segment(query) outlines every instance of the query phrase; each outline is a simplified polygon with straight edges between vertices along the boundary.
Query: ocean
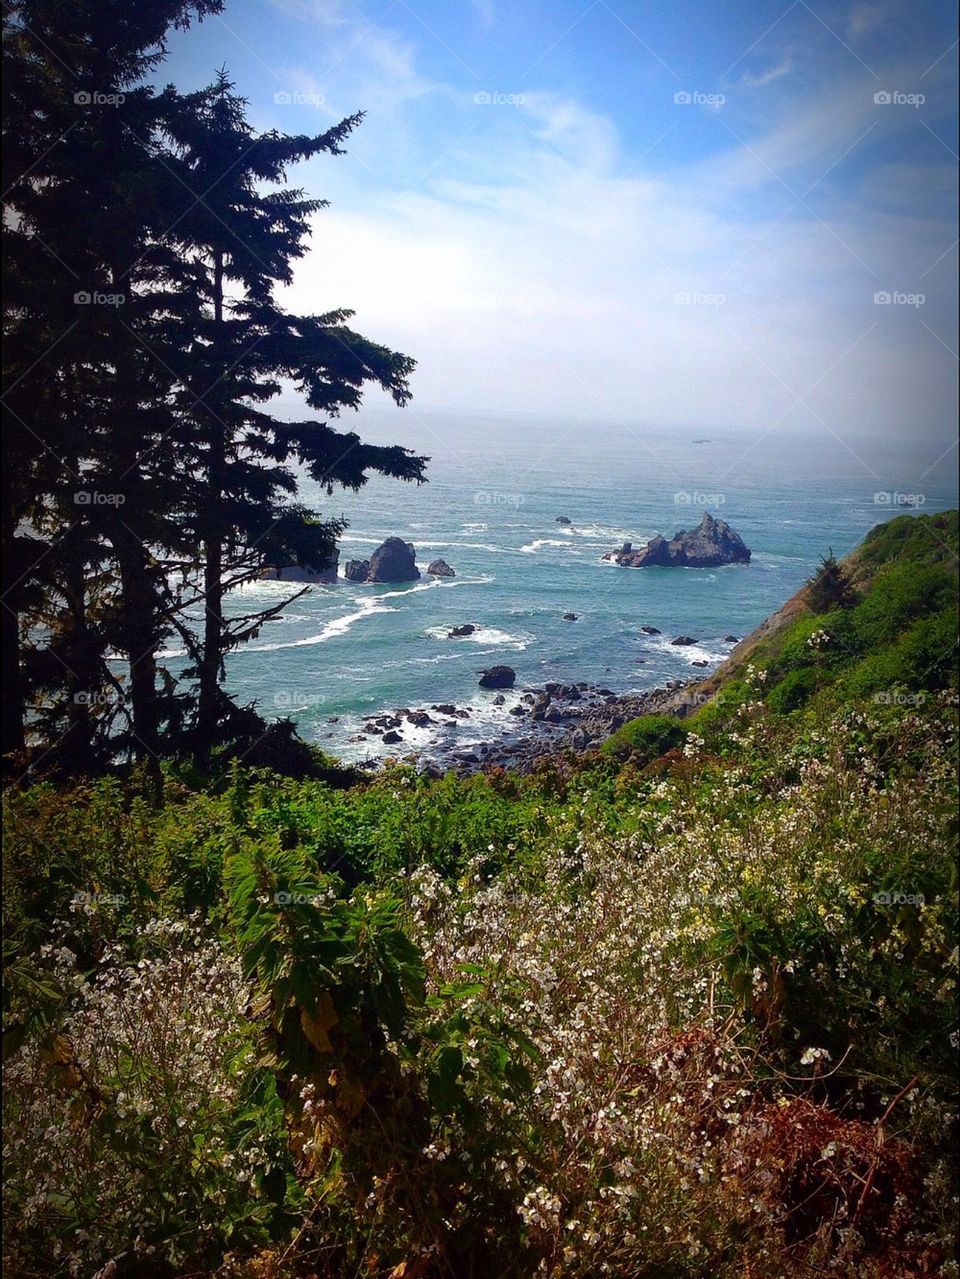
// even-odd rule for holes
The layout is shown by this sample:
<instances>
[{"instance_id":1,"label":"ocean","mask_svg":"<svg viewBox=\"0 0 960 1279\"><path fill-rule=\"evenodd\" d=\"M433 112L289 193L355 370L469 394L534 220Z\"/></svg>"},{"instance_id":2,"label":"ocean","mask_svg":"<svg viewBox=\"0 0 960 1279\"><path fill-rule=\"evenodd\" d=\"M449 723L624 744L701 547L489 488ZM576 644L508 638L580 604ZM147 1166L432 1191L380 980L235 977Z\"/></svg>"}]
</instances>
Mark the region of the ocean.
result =
<instances>
[{"instance_id":1,"label":"ocean","mask_svg":"<svg viewBox=\"0 0 960 1279\"><path fill-rule=\"evenodd\" d=\"M414 543L422 578L410 584L313 586L227 662L228 688L269 718L291 717L304 737L348 762L415 751L428 758L485 743L517 726L509 711L524 689L552 680L597 683L617 693L635 692L709 672L733 647L724 636L743 636L778 607L809 577L828 548L845 555L873 525L896 514L935 512L958 504L950 438L934 433L902 441L840 439L815 424L806 434L682 427L416 413L407 411L362 414L342 424L371 442L400 443L430 455L429 482L419 487L375 477L358 493L327 494L305 478L301 496L324 516L343 515L350 523L340 545L340 560L365 557L389 535ZM753 551L751 564L715 569L623 569L602 560L605 551L697 524L705 510L728 521ZM362 728L373 715L449 702L471 712L456 724L404 725L401 744L387 746ZM288 582L262 581L235 593L229 607L238 613L278 601L299 589ZM502 662L515 668L518 682L501 706L477 684L480 670ZM441 556L457 573L450 579L428 578L425 566ZM449 638L450 628L468 622L478 628L469 638ZM697 642L678 649L669 640L684 632ZM644 624L660 629L656 637L641 633Z\"/></svg>"}]
</instances>

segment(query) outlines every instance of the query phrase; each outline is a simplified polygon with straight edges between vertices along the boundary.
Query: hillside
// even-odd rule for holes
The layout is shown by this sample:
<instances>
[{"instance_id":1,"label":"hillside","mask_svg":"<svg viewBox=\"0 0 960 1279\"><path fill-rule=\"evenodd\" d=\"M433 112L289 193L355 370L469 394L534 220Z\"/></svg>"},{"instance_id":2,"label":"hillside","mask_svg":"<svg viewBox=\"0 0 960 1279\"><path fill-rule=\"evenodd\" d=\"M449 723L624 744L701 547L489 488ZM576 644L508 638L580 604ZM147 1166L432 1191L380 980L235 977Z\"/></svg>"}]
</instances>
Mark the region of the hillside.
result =
<instances>
[{"instance_id":1,"label":"hillside","mask_svg":"<svg viewBox=\"0 0 960 1279\"><path fill-rule=\"evenodd\" d=\"M771 1279L829 1274L846 1279L953 1276L956 1026L956 514L890 520L741 643L687 716L642 716L590 754L547 761L526 777L500 770L430 779L405 766L341 788L240 766L202 781L169 765L160 803L139 780L101 779L63 789L41 784L6 797L5 902L7 1268L14 1275L289 1277L405 1279L610 1275L654 1279Z\"/></svg>"}]
</instances>

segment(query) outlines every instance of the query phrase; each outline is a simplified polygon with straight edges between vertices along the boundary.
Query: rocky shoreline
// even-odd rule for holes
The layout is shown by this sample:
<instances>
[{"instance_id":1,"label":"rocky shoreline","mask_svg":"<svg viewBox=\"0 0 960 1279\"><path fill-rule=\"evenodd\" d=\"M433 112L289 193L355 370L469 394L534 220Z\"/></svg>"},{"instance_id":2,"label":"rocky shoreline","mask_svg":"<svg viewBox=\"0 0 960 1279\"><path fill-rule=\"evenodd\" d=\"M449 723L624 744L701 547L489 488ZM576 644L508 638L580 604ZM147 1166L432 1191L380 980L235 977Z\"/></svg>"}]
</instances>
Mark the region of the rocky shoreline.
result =
<instances>
[{"instance_id":1,"label":"rocky shoreline","mask_svg":"<svg viewBox=\"0 0 960 1279\"><path fill-rule=\"evenodd\" d=\"M403 728L408 724L420 728L435 724L439 727L469 721L471 710L444 703L413 709L405 708L372 718L361 737L379 737L382 742L398 748L393 756L367 760L357 766L370 771L380 768L387 757L411 763L433 776L450 769L466 773L499 766L526 773L550 757L570 752L576 754L595 748L626 722L643 714L663 713L683 718L701 705L705 697L697 692L704 679L674 682L639 693L617 694L607 688L585 682L573 684L551 681L541 687L524 687L518 702L507 712L516 719L516 731L505 731L492 740L475 745L442 744L404 752Z\"/></svg>"}]
</instances>

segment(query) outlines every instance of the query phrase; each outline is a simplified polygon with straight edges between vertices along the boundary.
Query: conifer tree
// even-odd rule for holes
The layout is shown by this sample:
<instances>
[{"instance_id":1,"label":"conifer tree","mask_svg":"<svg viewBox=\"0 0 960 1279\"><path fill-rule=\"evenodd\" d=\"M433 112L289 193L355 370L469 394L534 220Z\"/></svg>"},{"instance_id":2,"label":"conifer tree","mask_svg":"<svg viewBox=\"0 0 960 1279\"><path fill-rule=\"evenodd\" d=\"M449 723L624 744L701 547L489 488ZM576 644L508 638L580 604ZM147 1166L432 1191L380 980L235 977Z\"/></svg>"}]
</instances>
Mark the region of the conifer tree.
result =
<instances>
[{"instance_id":1,"label":"conifer tree","mask_svg":"<svg viewBox=\"0 0 960 1279\"><path fill-rule=\"evenodd\" d=\"M297 564L321 570L333 555L342 523L319 518L296 501L297 482L292 463L300 463L331 492L337 484L359 489L370 470L406 480L422 481L425 461L404 449L369 446L316 420L286 424L262 407L279 393L282 379L292 380L312 407L335 418L343 407L357 408L364 384L376 383L399 404L406 403L413 361L359 336L348 327L349 310L295 317L276 303L275 288L290 281L292 264L306 252L311 216L326 205L284 185L289 166L320 153L335 155L362 117L357 114L318 136L255 135L245 117L245 104L222 71L209 89L186 102L171 124L176 153L175 177L183 192L184 209L173 225L187 269L181 282L204 307L190 341L181 342L185 373L180 401L185 417L177 438L190 472L197 477L193 531L201 562L198 591L204 610L202 631L194 646L198 696L194 745L203 761L232 711L221 686L225 654L254 635L276 608L227 620L223 609L227 591L272 569Z\"/></svg>"}]
</instances>

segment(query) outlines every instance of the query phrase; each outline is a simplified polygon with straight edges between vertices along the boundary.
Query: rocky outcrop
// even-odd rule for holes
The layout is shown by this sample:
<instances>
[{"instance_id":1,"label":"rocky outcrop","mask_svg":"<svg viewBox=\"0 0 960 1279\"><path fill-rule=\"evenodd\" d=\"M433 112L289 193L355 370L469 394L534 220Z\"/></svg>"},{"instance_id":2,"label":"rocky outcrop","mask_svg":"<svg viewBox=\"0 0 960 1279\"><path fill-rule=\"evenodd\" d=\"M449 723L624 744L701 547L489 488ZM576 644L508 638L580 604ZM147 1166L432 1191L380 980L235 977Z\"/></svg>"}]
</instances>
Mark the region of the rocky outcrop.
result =
<instances>
[{"instance_id":1,"label":"rocky outcrop","mask_svg":"<svg viewBox=\"0 0 960 1279\"><path fill-rule=\"evenodd\" d=\"M578 615L572 612L568 612L563 615L563 620L568 621L578 621Z\"/></svg>"},{"instance_id":2,"label":"rocky outcrop","mask_svg":"<svg viewBox=\"0 0 960 1279\"><path fill-rule=\"evenodd\" d=\"M687 635L681 635L670 641L672 646L690 646L696 644L696 639Z\"/></svg>"},{"instance_id":3,"label":"rocky outcrop","mask_svg":"<svg viewBox=\"0 0 960 1279\"><path fill-rule=\"evenodd\" d=\"M370 566L370 560L351 560L346 563L344 571L346 579L355 582L366 582L369 576Z\"/></svg>"},{"instance_id":4,"label":"rocky outcrop","mask_svg":"<svg viewBox=\"0 0 960 1279\"><path fill-rule=\"evenodd\" d=\"M301 583L333 584L337 581L339 553L335 551L323 566L316 568L296 564L267 570L264 576L269 579Z\"/></svg>"},{"instance_id":5,"label":"rocky outcrop","mask_svg":"<svg viewBox=\"0 0 960 1279\"><path fill-rule=\"evenodd\" d=\"M516 679L516 672L509 665L496 665L480 673L479 686L486 689L505 689L512 688Z\"/></svg>"},{"instance_id":6,"label":"rocky outcrop","mask_svg":"<svg viewBox=\"0 0 960 1279\"><path fill-rule=\"evenodd\" d=\"M625 567L714 567L735 563L749 563L752 553L742 539L726 522L705 513L697 528L690 531L682 530L669 540L659 534L649 541L644 548L634 549L631 542L625 542L619 550L608 552L603 558Z\"/></svg>"},{"instance_id":7,"label":"rocky outcrop","mask_svg":"<svg viewBox=\"0 0 960 1279\"><path fill-rule=\"evenodd\" d=\"M371 555L367 580L372 583L390 583L416 580L420 578L420 573L416 566L414 546L396 537L389 537Z\"/></svg>"},{"instance_id":8,"label":"rocky outcrop","mask_svg":"<svg viewBox=\"0 0 960 1279\"><path fill-rule=\"evenodd\" d=\"M452 567L441 557L432 561L427 568L427 574L436 577L455 577L456 574Z\"/></svg>"},{"instance_id":9,"label":"rocky outcrop","mask_svg":"<svg viewBox=\"0 0 960 1279\"><path fill-rule=\"evenodd\" d=\"M474 634L477 629L476 624L464 624L453 627L448 634L448 638L458 638L467 637Z\"/></svg>"},{"instance_id":10,"label":"rocky outcrop","mask_svg":"<svg viewBox=\"0 0 960 1279\"><path fill-rule=\"evenodd\" d=\"M652 636L661 634L660 629L650 625L644 625L639 628L641 633Z\"/></svg>"},{"instance_id":11,"label":"rocky outcrop","mask_svg":"<svg viewBox=\"0 0 960 1279\"><path fill-rule=\"evenodd\" d=\"M572 520L568 517L564 515L559 516L555 517L555 523L560 524L558 525L568 526L572 524Z\"/></svg>"}]
</instances>

